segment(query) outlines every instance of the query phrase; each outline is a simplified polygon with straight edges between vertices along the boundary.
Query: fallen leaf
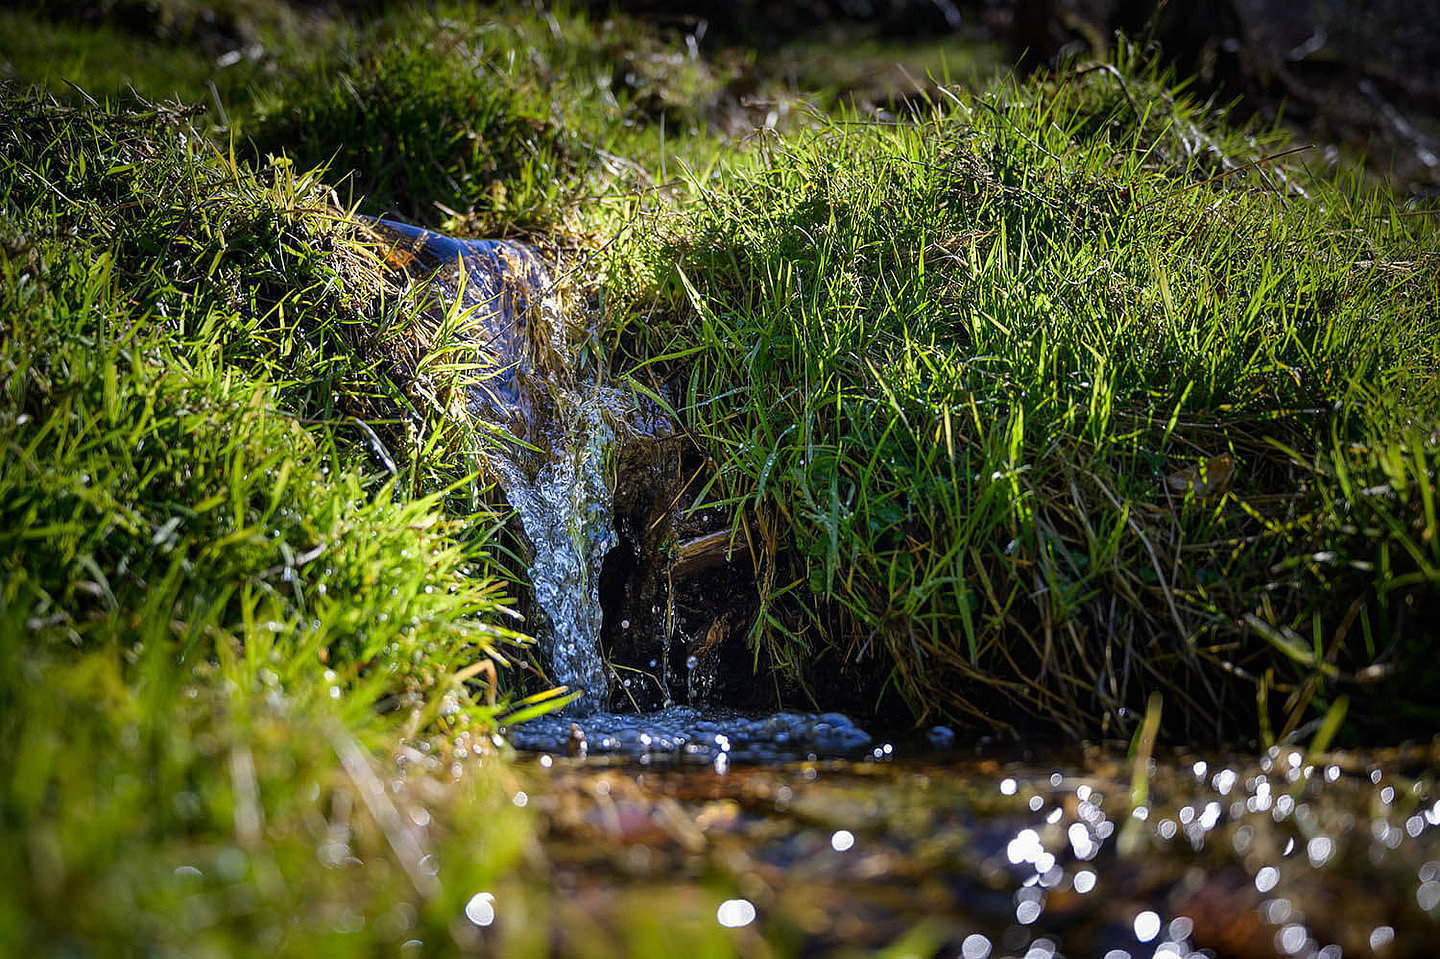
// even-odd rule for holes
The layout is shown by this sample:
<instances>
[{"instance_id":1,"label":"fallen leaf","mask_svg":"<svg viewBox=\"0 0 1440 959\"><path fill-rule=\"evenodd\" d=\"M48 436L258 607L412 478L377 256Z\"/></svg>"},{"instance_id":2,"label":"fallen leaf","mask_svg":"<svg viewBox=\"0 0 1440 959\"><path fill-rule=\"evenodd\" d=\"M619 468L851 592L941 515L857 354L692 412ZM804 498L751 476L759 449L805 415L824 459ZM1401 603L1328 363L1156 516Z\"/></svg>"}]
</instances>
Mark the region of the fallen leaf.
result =
<instances>
[{"instance_id":1,"label":"fallen leaf","mask_svg":"<svg viewBox=\"0 0 1440 959\"><path fill-rule=\"evenodd\" d=\"M1203 498L1223 494L1228 488L1235 469L1232 455L1227 453L1216 457L1209 458L1200 464L1182 469L1166 477L1165 483L1170 492L1181 495L1192 492L1198 497Z\"/></svg>"}]
</instances>

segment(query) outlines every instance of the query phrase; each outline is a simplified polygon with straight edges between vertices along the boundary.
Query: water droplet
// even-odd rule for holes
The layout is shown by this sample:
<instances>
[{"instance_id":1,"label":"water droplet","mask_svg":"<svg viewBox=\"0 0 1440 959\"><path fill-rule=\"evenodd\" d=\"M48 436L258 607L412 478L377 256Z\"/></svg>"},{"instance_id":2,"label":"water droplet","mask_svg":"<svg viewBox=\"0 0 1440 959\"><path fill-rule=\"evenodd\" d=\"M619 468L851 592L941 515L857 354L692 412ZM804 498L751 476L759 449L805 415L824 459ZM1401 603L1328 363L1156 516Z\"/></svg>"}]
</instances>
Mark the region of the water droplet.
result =
<instances>
[{"instance_id":1,"label":"water droplet","mask_svg":"<svg viewBox=\"0 0 1440 959\"><path fill-rule=\"evenodd\" d=\"M488 892L481 892L476 894L468 901L464 911L467 918L477 926L485 927L491 925L495 919L494 896Z\"/></svg>"},{"instance_id":2,"label":"water droplet","mask_svg":"<svg viewBox=\"0 0 1440 959\"><path fill-rule=\"evenodd\" d=\"M1267 922L1273 925L1282 925L1290 918L1294 911L1293 906L1289 900L1284 898L1280 898L1265 901L1262 905L1261 911Z\"/></svg>"},{"instance_id":3,"label":"water droplet","mask_svg":"<svg viewBox=\"0 0 1440 959\"><path fill-rule=\"evenodd\" d=\"M724 901L718 908L716 915L718 924L727 928L737 928L746 926L753 922L756 916L756 911L754 906L748 899L733 899Z\"/></svg>"},{"instance_id":4,"label":"water droplet","mask_svg":"<svg viewBox=\"0 0 1440 959\"><path fill-rule=\"evenodd\" d=\"M1440 882L1432 880L1424 883L1419 887L1416 894L1417 902L1421 909L1427 912L1431 912L1440 906Z\"/></svg>"},{"instance_id":5,"label":"water droplet","mask_svg":"<svg viewBox=\"0 0 1440 959\"><path fill-rule=\"evenodd\" d=\"M1161 920L1158 914L1153 911L1147 910L1137 915L1134 921L1134 931L1138 941L1144 943L1149 942L1157 936L1161 927Z\"/></svg>"},{"instance_id":6,"label":"water droplet","mask_svg":"<svg viewBox=\"0 0 1440 959\"><path fill-rule=\"evenodd\" d=\"M1036 857L1044 851L1038 833L1032 829L1022 829L1007 846L1007 857L1011 863L1017 865L1023 862L1033 863Z\"/></svg>"}]
</instances>

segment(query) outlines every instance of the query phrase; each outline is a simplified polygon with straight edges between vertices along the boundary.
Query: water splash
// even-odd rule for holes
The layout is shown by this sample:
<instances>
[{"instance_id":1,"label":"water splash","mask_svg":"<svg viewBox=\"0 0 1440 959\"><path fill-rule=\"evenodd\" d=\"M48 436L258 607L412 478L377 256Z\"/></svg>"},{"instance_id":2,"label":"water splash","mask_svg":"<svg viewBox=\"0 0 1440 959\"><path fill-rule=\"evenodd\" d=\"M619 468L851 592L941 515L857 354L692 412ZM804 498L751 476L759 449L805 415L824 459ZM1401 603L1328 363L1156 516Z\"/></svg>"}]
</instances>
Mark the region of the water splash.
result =
<instances>
[{"instance_id":1,"label":"water splash","mask_svg":"<svg viewBox=\"0 0 1440 959\"><path fill-rule=\"evenodd\" d=\"M550 622L546 638L553 681L585 692L590 700L603 700L608 683L599 645L601 614L597 574L604 557L616 541L611 514L613 487L607 461L614 437L596 397L578 397L580 405L561 409L563 443L558 444L533 478L526 475L521 463L503 456L492 457L511 505L517 512L534 551L531 575L537 603Z\"/></svg>"},{"instance_id":2,"label":"water splash","mask_svg":"<svg viewBox=\"0 0 1440 959\"><path fill-rule=\"evenodd\" d=\"M457 316L473 342L477 375L464 391L465 412L514 436L487 444L480 452L516 512L533 549L531 580L545 628L537 630L554 682L586 693L570 711L581 714L607 700L608 677L600 646L601 611L598 586L600 563L616 541L612 515L614 434L605 412L622 400L620 392L597 385L576 371L565 309L541 260L529 247L510 241L461 241L394 221L374 220L374 230L393 244L389 259L427 288L431 300L426 312L434 328Z\"/></svg>"}]
</instances>

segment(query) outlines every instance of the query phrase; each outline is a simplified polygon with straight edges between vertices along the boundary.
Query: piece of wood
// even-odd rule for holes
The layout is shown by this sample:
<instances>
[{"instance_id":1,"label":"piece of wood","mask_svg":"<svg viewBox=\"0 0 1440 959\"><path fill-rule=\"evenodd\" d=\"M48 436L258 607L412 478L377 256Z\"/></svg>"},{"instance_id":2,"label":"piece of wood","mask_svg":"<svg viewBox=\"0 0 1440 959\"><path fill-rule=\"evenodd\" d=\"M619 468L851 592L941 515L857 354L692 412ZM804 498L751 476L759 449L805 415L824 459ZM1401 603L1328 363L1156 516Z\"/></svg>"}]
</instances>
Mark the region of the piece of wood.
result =
<instances>
[{"instance_id":1,"label":"piece of wood","mask_svg":"<svg viewBox=\"0 0 1440 959\"><path fill-rule=\"evenodd\" d=\"M690 539L677 544L671 569L671 580L686 580L712 569L727 565L732 560L729 551L730 531L726 530Z\"/></svg>"}]
</instances>

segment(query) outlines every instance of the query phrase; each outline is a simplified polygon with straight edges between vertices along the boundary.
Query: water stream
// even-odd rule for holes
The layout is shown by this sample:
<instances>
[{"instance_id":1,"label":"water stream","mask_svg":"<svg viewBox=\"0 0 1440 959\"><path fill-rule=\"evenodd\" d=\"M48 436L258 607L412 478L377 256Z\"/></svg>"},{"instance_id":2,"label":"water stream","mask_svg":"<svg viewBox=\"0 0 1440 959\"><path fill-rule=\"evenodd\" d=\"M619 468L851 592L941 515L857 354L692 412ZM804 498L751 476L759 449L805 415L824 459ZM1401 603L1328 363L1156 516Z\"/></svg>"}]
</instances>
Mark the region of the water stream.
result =
<instances>
[{"instance_id":1,"label":"water stream","mask_svg":"<svg viewBox=\"0 0 1440 959\"><path fill-rule=\"evenodd\" d=\"M560 413L563 441L544 458L535 476L528 475L520 462L500 454L492 458L511 506L516 510L535 552L530 571L537 604L550 622L544 635L553 681L588 694L575 704L589 707L595 699L603 702L607 685L605 665L599 647L601 621L598 576L601 560L616 541L610 507L613 491L606 460L615 438L597 398L569 395Z\"/></svg>"},{"instance_id":2,"label":"water stream","mask_svg":"<svg viewBox=\"0 0 1440 959\"><path fill-rule=\"evenodd\" d=\"M1134 795L1134 767L1121 744L1055 751L978 745L956 738L945 752L923 742L875 741L862 760L711 764L540 755L526 764L525 801L546 817L545 872L532 884L496 891L492 925L476 933L494 955L513 954L511 937L540 911L553 933L550 955L656 954L648 932L659 927L675 953L756 956L910 956L946 959L1325 959L1435 957L1440 921L1440 809L1434 749L1307 756L1294 747L1247 755L1172 753L1154 758L1144 799Z\"/></svg>"},{"instance_id":3,"label":"water stream","mask_svg":"<svg viewBox=\"0 0 1440 959\"><path fill-rule=\"evenodd\" d=\"M480 452L519 518L533 550L530 573L537 606L545 621L537 631L553 682L584 693L569 710L580 715L606 700L608 677L599 642L601 621L597 571L616 538L612 519L614 434L606 412L624 401L620 393L598 384L575 368L566 314L547 269L531 248L506 240L457 240L394 221L375 220L372 227L392 243L391 261L404 268L429 298L426 310L435 326L450 320L471 339L480 376L465 388L469 415L509 433L511 438L485 444Z\"/></svg>"}]
</instances>

